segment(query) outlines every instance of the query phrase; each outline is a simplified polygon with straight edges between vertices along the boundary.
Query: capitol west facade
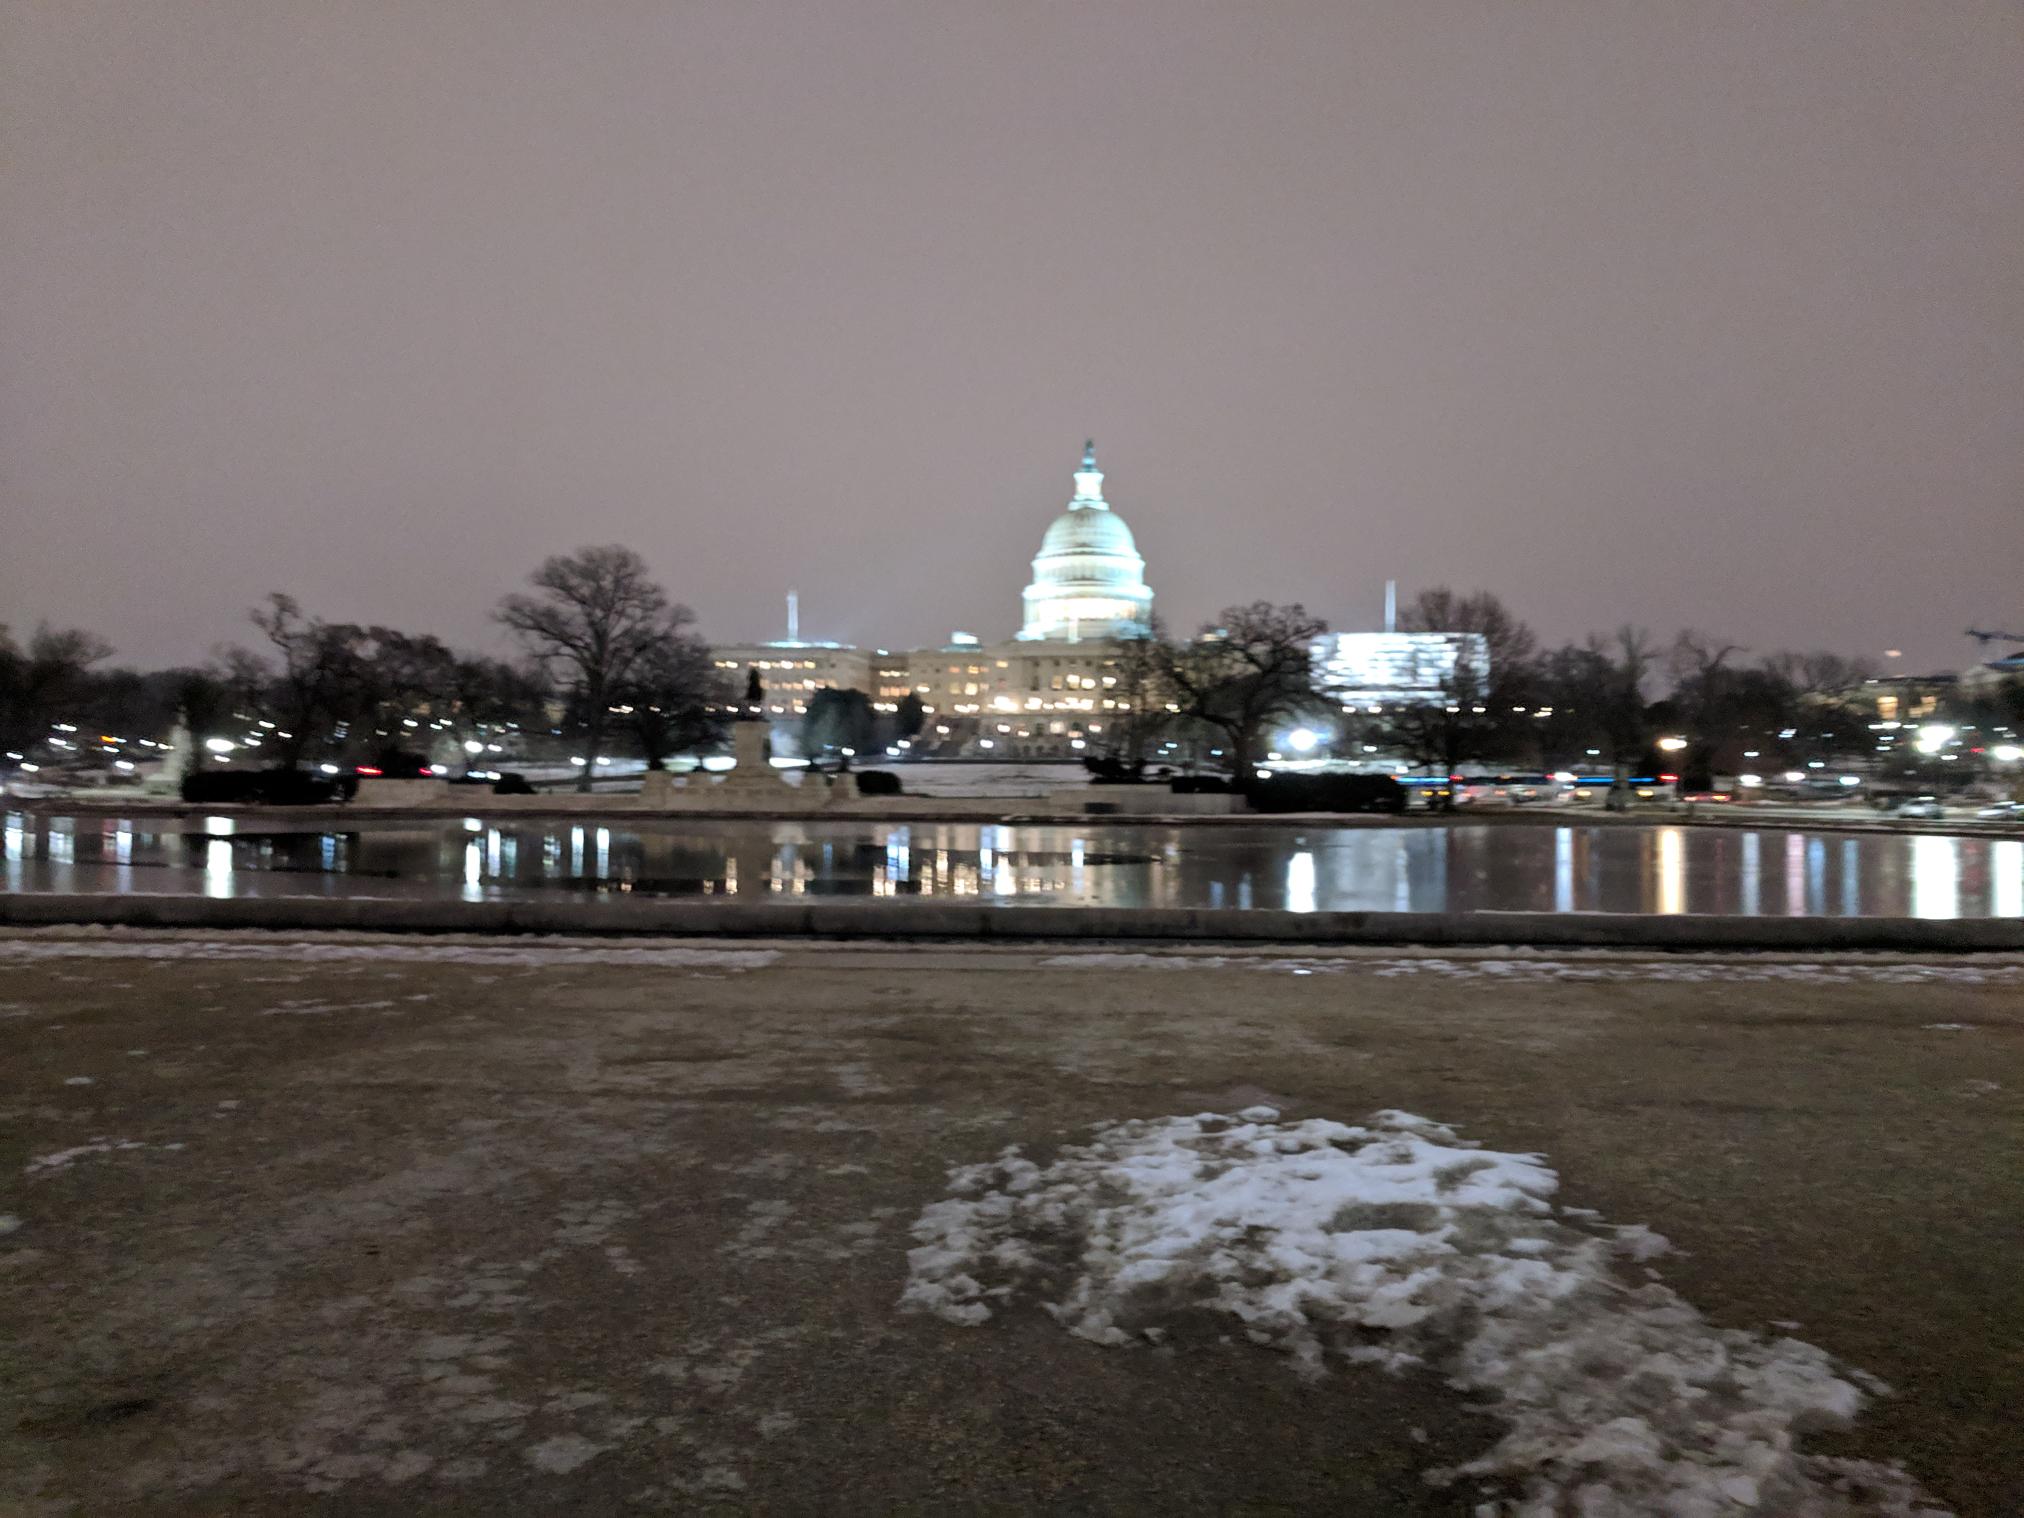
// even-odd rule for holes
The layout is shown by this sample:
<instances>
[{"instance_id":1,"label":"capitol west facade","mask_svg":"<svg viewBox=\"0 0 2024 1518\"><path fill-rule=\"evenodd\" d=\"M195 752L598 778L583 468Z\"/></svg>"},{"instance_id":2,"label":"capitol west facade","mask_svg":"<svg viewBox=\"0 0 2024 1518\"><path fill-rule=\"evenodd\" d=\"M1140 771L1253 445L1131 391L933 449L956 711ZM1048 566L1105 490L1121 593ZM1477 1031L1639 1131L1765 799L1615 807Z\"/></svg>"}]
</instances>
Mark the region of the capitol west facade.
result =
<instances>
[{"instance_id":1,"label":"capitol west facade","mask_svg":"<svg viewBox=\"0 0 2024 1518\"><path fill-rule=\"evenodd\" d=\"M1153 596L1132 532L1104 497L1093 443L1086 446L1068 504L1044 533L1023 598L1021 628L1012 638L992 644L960 632L939 648L893 651L791 639L759 644L718 646L717 667L741 683L748 670L759 675L766 715L790 741L810 697L820 688L862 689L880 712L892 712L911 693L924 705L923 747L1017 757L1069 754L1130 709L1130 697L1119 690L1123 643L1149 635Z\"/></svg>"}]
</instances>

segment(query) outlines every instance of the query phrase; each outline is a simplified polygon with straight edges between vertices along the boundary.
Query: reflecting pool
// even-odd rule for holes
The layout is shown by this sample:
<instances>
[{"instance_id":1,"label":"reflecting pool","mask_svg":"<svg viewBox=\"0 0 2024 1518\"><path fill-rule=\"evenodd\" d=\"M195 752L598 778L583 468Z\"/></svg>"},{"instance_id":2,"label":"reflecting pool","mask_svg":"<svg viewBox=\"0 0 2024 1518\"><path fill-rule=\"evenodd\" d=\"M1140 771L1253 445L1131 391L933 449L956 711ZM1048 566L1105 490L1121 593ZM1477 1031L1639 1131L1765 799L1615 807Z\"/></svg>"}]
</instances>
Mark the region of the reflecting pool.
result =
<instances>
[{"instance_id":1,"label":"reflecting pool","mask_svg":"<svg viewBox=\"0 0 2024 1518\"><path fill-rule=\"evenodd\" d=\"M555 895L969 897L1008 904L1276 908L1304 911L1536 911L1953 917L2024 916L2024 839L1670 827L1482 825L1386 827L1271 824L1182 827L1102 823L1054 825L767 820L645 820L610 823L482 818L374 821L336 830L237 824L231 817L154 818L52 817L8 812L0 833L0 887L10 890L518 899Z\"/></svg>"}]
</instances>

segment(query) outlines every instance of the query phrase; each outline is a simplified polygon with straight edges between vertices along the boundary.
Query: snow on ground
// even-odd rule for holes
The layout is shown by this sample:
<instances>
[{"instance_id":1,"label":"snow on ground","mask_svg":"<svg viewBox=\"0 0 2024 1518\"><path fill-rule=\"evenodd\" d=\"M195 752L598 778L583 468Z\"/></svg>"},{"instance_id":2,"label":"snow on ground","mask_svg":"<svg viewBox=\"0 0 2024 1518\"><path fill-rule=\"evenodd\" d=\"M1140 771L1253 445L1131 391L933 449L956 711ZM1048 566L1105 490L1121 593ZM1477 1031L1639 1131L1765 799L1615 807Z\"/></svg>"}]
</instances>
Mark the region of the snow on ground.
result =
<instances>
[{"instance_id":1,"label":"snow on ground","mask_svg":"<svg viewBox=\"0 0 2024 1518\"><path fill-rule=\"evenodd\" d=\"M1421 975L1461 980L1729 983L1743 982L1824 985L1860 983L1903 984L1932 982L1970 985L2024 983L2024 963L1914 963L1885 960L1870 962L1852 958L1833 962L1783 962L1742 956L1722 959L1612 960L1385 958L1346 956L1279 957L1138 952L1092 952L1053 955L1040 961L1044 968L1171 971L1230 968L1297 974L1360 972L1391 978Z\"/></svg>"},{"instance_id":2,"label":"snow on ground","mask_svg":"<svg viewBox=\"0 0 2024 1518\"><path fill-rule=\"evenodd\" d=\"M173 1151L180 1151L184 1146L180 1141L157 1146L142 1141L95 1136L85 1143L68 1149L31 1157L23 1169L26 1175L48 1174L66 1169L80 1159L102 1154L158 1147Z\"/></svg>"},{"instance_id":3,"label":"snow on ground","mask_svg":"<svg viewBox=\"0 0 2024 1518\"><path fill-rule=\"evenodd\" d=\"M905 794L920 796L1044 797L1057 790L1087 785L1090 773L1079 764L1004 764L931 762L893 763L888 766L899 778Z\"/></svg>"},{"instance_id":4,"label":"snow on ground","mask_svg":"<svg viewBox=\"0 0 2024 1518\"><path fill-rule=\"evenodd\" d=\"M169 939L0 939L0 961L42 961L73 958L232 961L340 962L350 961L514 967L629 965L714 971L739 971L763 968L779 960L779 952L768 950L546 943L497 945L433 942L332 943L303 941L243 942L183 938Z\"/></svg>"},{"instance_id":5,"label":"snow on ground","mask_svg":"<svg viewBox=\"0 0 2024 1518\"><path fill-rule=\"evenodd\" d=\"M1642 1226L1612 1230L1581 1209L1554 1209L1557 1176L1538 1155L1486 1151L1427 1119L1389 1110L1356 1127L1322 1119L1283 1123L1272 1107L1117 1123L1043 1167L1011 1147L993 1161L952 1171L953 1196L920 1213L902 1306L964 1325L982 1324L1022 1295L1034 1297L1070 1332L1104 1345L1160 1343L1183 1315L1220 1314L1253 1342L1287 1352L1300 1372L1317 1376L1332 1364L1425 1365L1503 1419L1504 1437L1480 1457L1429 1480L1500 1479L1514 1495L1478 1507L1478 1515L1704 1518L1763 1510L1795 1515L1919 1515L1941 1511L1896 1467L1806 1456L1797 1445L1807 1431L1845 1425L1880 1384L1803 1341L1716 1327L1662 1283L1625 1284L1613 1262L1658 1254L1664 1242Z\"/></svg>"}]
</instances>

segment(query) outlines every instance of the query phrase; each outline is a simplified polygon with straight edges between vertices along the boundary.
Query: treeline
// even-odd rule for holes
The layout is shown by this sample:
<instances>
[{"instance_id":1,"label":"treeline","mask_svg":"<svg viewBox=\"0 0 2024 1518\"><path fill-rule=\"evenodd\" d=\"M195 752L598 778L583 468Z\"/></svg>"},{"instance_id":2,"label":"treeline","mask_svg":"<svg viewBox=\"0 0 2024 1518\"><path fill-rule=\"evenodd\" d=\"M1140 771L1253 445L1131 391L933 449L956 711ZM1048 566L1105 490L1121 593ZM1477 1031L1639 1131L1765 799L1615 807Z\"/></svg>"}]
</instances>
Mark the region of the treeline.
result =
<instances>
[{"instance_id":1,"label":"treeline","mask_svg":"<svg viewBox=\"0 0 2024 1518\"><path fill-rule=\"evenodd\" d=\"M1230 607L1188 640L1169 640L1160 629L1124 657L1120 685L1135 694L1139 716L1113 725L1108 757L1132 767L1177 733L1219 749L1223 765L1240 776L1269 757L1282 733L1297 726L1318 734L1335 756L1399 758L1420 770L1451 773L1469 765L1543 769L1675 771L1690 785L1719 773L1855 766L1901 774L1969 773L1985 763L1987 748L2013 742L2024 727L2024 680L2015 679L1975 692L1941 691L1935 710L1881 719L1873 665L1831 652L1756 651L1689 629L1665 641L1637 625L1550 648L1493 594L1433 587L1402 608L1400 630L1480 638L1485 663L1428 650L1430 665L1409 682L1439 694L1432 701L1344 703L1320 682L1308 651L1328 626L1299 606L1262 603ZM1928 750L1918 742L1918 728L1949 725L1961 735Z\"/></svg>"},{"instance_id":2,"label":"treeline","mask_svg":"<svg viewBox=\"0 0 2024 1518\"><path fill-rule=\"evenodd\" d=\"M1433 700L1350 702L1318 681L1311 650L1328 626L1298 605L1233 605L1188 639L1154 635L1122 646L1114 695L1130 710L1106 713L1096 750L1108 764L1138 769L1170 740L1240 776L1268 759L1289 729L1306 729L1335 757L1403 760L1418 769L1448 773L1469 765L1537 769L1668 769L1686 778L1817 766L1941 774L1971 771L2024 727L2024 680L1941 694L1938 709L1880 721L1873 666L1830 652L1756 651L1689 629L1666 641L1635 625L1550 648L1493 594L1431 587L1402 608L1401 629L1477 639L1486 659L1450 658L1455 639L1429 647L1429 668L1404 674ZM259 640L221 649L205 665L145 671L107 666L112 650L90 632L41 627L19 642L0 625L0 746L9 762L113 763L129 742L161 739L180 724L198 741L216 736L246 746L238 758L286 769L418 755L447 762L549 742L580 765L585 788L614 743L661 768L670 757L720 742L740 692L716 668L687 608L672 599L633 550L612 544L549 558L494 610L520 651L514 661L454 650L432 635L320 618L278 592L249 614ZM921 730L924 708L911 696L896 714L876 716L864 692L816 692L802 723L806 752L870 752ZM1968 737L1928 752L1914 742L1913 724L1950 724Z\"/></svg>"},{"instance_id":3,"label":"treeline","mask_svg":"<svg viewBox=\"0 0 2024 1518\"><path fill-rule=\"evenodd\" d=\"M248 615L261 640L222 648L204 665L148 671L103 667L114 650L90 632L41 627L19 642L0 624L0 742L12 762L109 762L112 748L145 758L139 739L162 739L180 725L193 736L191 764L206 762L206 738L237 744L251 762L292 770L318 764L371 764L406 756L463 759L533 737L567 740L587 788L608 743L620 735L652 765L719 738L733 693L717 672L687 608L672 600L634 551L614 544L549 558L529 577L527 590L503 597L494 612L522 652L518 661L456 651L432 635L324 619L277 592Z\"/></svg>"}]
</instances>

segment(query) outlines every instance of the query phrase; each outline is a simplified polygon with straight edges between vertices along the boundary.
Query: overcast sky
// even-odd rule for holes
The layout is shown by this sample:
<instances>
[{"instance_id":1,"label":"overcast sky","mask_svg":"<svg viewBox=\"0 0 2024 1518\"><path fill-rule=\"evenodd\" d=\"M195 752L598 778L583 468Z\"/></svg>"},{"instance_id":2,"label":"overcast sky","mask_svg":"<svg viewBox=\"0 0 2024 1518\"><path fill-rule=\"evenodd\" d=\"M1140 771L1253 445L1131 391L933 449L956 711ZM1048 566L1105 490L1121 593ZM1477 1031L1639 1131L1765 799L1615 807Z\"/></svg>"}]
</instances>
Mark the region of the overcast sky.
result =
<instances>
[{"instance_id":1,"label":"overcast sky","mask_svg":"<svg viewBox=\"0 0 2024 1518\"><path fill-rule=\"evenodd\" d=\"M1707 627L1756 648L1905 649L1904 668L1966 663L1965 625L2024 628L2024 10L2013 1L1160 4L607 2L12 0L0 13L0 620L93 626L137 664L189 658L251 634L243 610L272 588L333 619L384 622L502 648L488 609L547 553L602 540L633 544L719 641L780 635L787 587L801 591L804 635L892 646L1013 633L1031 558L1091 434L1168 620L1185 628L1238 599L1300 600L1344 629L1376 625L1384 581L1493 588L1551 639L1619 624Z\"/></svg>"}]
</instances>

